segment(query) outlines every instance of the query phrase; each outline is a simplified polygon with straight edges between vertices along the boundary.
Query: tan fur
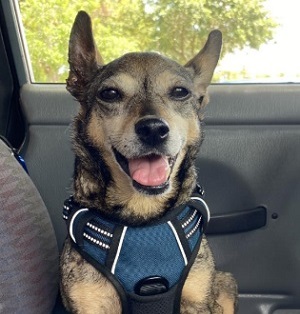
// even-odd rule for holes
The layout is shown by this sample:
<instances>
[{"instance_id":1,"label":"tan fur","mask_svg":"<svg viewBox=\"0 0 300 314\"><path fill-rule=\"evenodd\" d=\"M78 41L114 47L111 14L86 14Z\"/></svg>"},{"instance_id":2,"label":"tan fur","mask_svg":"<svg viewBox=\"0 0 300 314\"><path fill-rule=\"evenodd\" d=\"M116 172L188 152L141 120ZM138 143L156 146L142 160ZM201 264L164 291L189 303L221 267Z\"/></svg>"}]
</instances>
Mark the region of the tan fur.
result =
<instances>
[{"instance_id":1,"label":"tan fur","mask_svg":"<svg viewBox=\"0 0 300 314\"><path fill-rule=\"evenodd\" d=\"M214 265L213 258L205 238L203 238L201 246L198 255L203 255L206 262L202 263L197 259L191 269L183 289L182 293L182 297L187 300L193 303L200 303L205 301L210 294L210 290L213 274ZM199 281L201 283L199 286Z\"/></svg>"},{"instance_id":2,"label":"tan fur","mask_svg":"<svg viewBox=\"0 0 300 314\"><path fill-rule=\"evenodd\" d=\"M202 110L208 102L207 88L210 83L221 50L221 34L217 31L211 33L203 49L189 62L183 67L172 61L155 53L137 53L127 54L103 67L103 61L94 44L91 27L90 19L86 13L80 12L76 19L70 36L69 53L70 71L66 89L82 104L74 122L73 146L76 158L74 180L74 199L83 206L91 207L107 215L115 215L126 224L138 225L157 219L176 206L186 204L196 184L196 172L194 163L202 138L201 123L203 116ZM82 257L74 248L69 237L65 244L61 260L61 291L64 304L70 312L84 314L121 314L121 301L112 283ZM216 271L212 254L204 236L200 249L183 287L180 310L182 314L232 314L236 312L237 294L236 282L231 274ZM144 186L142 190L136 187L132 178L118 158L118 153L128 162L133 158L143 158L154 155L163 157L174 162L169 164L167 184L160 192L150 192ZM136 129L139 122L149 118L161 121L168 127L167 139L163 142L144 143ZM117 91L120 97L111 100L103 99L101 92L106 89ZM187 97L178 97L172 93L178 86L188 91ZM118 213L113 212L117 208Z\"/></svg>"},{"instance_id":3,"label":"tan fur","mask_svg":"<svg viewBox=\"0 0 300 314\"><path fill-rule=\"evenodd\" d=\"M106 314L115 313L121 313L119 300L117 295L111 284L107 280L103 280L96 283L77 283L71 288L70 293L71 298L74 299L75 307L79 309L85 309L81 312L77 312L83 314L108 313ZM103 300L101 303L97 302L90 302L95 299Z\"/></svg>"},{"instance_id":4,"label":"tan fur","mask_svg":"<svg viewBox=\"0 0 300 314\"><path fill-rule=\"evenodd\" d=\"M223 313L225 314L229 314L234 313L234 303L232 298L230 298L226 295L222 293L218 298L217 300L218 304L220 304L221 305L223 309Z\"/></svg>"},{"instance_id":5,"label":"tan fur","mask_svg":"<svg viewBox=\"0 0 300 314\"><path fill-rule=\"evenodd\" d=\"M111 283L91 265L82 259L82 257L74 250L71 247L70 241L66 241L63 253L61 253L67 257L67 263L61 263L62 272L64 281L68 282L71 278L75 279L73 285L62 285L60 290L64 291L63 298L65 294L70 296L70 300L63 299L65 304L69 310L74 309L78 309L78 314L84 314L117 313L115 314L121 313L120 301L117 292ZM101 302L91 302L91 300L101 300ZM73 303L69 303L71 299Z\"/></svg>"},{"instance_id":6,"label":"tan fur","mask_svg":"<svg viewBox=\"0 0 300 314\"><path fill-rule=\"evenodd\" d=\"M224 272L216 271L215 274L214 282L215 292L217 296L217 297L216 301L223 307L224 313L225 314L229 314L234 313L237 308L237 300L236 296L237 290L237 285L235 280L232 275L232 274Z\"/></svg>"},{"instance_id":7,"label":"tan fur","mask_svg":"<svg viewBox=\"0 0 300 314\"><path fill-rule=\"evenodd\" d=\"M97 191L97 186L91 177L89 178L89 176L87 173L84 173L80 179L80 183L83 190L85 194L93 193ZM87 178L88 178L90 179L88 181Z\"/></svg>"},{"instance_id":8,"label":"tan fur","mask_svg":"<svg viewBox=\"0 0 300 314\"><path fill-rule=\"evenodd\" d=\"M123 86L126 94L128 97L132 97L138 87L138 84L135 78L129 74L124 73L120 73L113 77L108 80L107 83L108 85L113 87L113 86L117 87L119 86Z\"/></svg>"},{"instance_id":9,"label":"tan fur","mask_svg":"<svg viewBox=\"0 0 300 314\"><path fill-rule=\"evenodd\" d=\"M209 289L211 284L212 278L212 274L210 269L206 269L201 272L197 271L191 271L184 286L184 288L182 294L182 298L191 302L196 303L200 303L205 301L209 294ZM201 285L199 285L199 282L201 282Z\"/></svg>"}]
</instances>

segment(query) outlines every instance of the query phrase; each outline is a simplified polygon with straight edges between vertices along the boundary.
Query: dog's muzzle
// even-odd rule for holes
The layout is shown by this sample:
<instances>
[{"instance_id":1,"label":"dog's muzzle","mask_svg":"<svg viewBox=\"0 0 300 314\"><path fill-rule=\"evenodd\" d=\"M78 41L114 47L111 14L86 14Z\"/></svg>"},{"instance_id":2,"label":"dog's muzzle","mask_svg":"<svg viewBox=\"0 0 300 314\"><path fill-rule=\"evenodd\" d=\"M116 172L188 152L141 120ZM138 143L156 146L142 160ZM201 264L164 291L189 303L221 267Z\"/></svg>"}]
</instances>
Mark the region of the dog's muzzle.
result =
<instances>
[{"instance_id":1,"label":"dog's muzzle","mask_svg":"<svg viewBox=\"0 0 300 314\"><path fill-rule=\"evenodd\" d=\"M143 147L146 153L133 157L127 158L114 148L116 159L125 173L132 179L133 185L137 190L151 194L160 194L166 191L169 186L169 179L177 156L171 156L163 153L165 145L168 139L170 130L167 122L162 119L154 117L144 117L137 122L135 126L135 132L140 143Z\"/></svg>"}]
</instances>

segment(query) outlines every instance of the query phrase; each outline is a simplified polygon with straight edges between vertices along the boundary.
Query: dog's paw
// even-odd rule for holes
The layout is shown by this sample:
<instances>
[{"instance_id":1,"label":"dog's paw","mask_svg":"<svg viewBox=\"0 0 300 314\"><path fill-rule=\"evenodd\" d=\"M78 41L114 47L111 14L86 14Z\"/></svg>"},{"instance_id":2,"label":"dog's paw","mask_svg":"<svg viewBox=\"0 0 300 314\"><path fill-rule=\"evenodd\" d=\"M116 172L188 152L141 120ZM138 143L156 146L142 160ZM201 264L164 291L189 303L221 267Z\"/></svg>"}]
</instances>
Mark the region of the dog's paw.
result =
<instances>
[{"instance_id":1,"label":"dog's paw","mask_svg":"<svg viewBox=\"0 0 300 314\"><path fill-rule=\"evenodd\" d=\"M217 302L213 301L212 304L202 303L193 303L186 301L183 300L181 303L181 309L180 313L183 314L224 314L224 312L222 308Z\"/></svg>"}]
</instances>

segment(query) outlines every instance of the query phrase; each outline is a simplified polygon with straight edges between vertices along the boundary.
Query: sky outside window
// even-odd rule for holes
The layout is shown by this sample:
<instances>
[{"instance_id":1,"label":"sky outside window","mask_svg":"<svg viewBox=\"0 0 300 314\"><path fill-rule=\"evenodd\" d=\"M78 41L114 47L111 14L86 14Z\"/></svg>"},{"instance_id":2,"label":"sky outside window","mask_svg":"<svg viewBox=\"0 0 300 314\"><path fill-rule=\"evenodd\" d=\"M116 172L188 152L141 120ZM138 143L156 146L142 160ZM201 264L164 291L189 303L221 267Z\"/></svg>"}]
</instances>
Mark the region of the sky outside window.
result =
<instances>
[{"instance_id":1,"label":"sky outside window","mask_svg":"<svg viewBox=\"0 0 300 314\"><path fill-rule=\"evenodd\" d=\"M270 12L272 16L279 24L275 31L274 38L266 44L264 44L257 50L246 48L241 51L237 50L233 53L227 55L220 62L217 72L228 71L240 73L240 77L232 81L239 82L300 82L300 47L299 32L300 24L299 20L300 4L300 0L287 0L283 1L277 0L267 0L265 6ZM225 76L219 80L227 81Z\"/></svg>"}]
</instances>

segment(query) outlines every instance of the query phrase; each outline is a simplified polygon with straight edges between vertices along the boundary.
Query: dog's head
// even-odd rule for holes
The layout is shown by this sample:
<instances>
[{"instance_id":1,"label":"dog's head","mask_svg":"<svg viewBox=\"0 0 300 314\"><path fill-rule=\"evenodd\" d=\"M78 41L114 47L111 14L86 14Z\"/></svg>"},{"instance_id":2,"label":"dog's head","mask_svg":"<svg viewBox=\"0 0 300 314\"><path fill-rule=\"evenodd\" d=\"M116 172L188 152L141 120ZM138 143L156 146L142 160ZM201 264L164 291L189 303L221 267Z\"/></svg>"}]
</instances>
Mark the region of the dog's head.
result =
<instances>
[{"instance_id":1,"label":"dog's head","mask_svg":"<svg viewBox=\"0 0 300 314\"><path fill-rule=\"evenodd\" d=\"M220 31L211 32L203 49L189 62L184 66L156 53L130 53L105 65L95 47L90 18L85 12L79 12L73 26L70 39L69 52L70 73L67 82L67 89L81 104L79 113L75 119L74 147L76 156L75 175L75 197L89 206L96 206L123 218L127 217L145 220L161 215L167 209L187 200L195 185L196 177L194 162L202 137L200 128L201 110L208 101L206 91L211 79L220 54L222 38Z\"/></svg>"}]
</instances>

